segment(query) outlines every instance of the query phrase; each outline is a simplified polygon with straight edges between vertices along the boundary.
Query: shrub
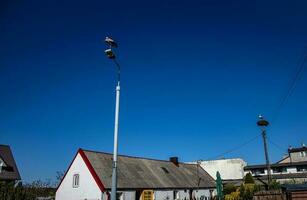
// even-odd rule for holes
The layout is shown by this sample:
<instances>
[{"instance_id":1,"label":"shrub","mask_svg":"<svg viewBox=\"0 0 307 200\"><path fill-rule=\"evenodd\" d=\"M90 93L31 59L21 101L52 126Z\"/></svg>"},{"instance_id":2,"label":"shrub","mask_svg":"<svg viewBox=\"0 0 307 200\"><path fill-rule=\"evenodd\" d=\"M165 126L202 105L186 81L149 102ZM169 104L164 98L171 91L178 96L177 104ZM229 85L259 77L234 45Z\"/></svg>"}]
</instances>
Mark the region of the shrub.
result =
<instances>
[{"instance_id":1,"label":"shrub","mask_svg":"<svg viewBox=\"0 0 307 200\"><path fill-rule=\"evenodd\" d=\"M31 184L23 185L19 183L15 186L14 182L7 183L3 182L0 182L0 199L11 200L35 200L37 196L38 197L47 197L54 196L55 192L54 188L50 187L48 182L46 182L36 181Z\"/></svg>"},{"instance_id":2,"label":"shrub","mask_svg":"<svg viewBox=\"0 0 307 200\"><path fill-rule=\"evenodd\" d=\"M231 194L231 193L236 191L237 187L233 184L229 183L231 184L226 184L224 188L223 187L223 191L224 195Z\"/></svg>"},{"instance_id":3,"label":"shrub","mask_svg":"<svg viewBox=\"0 0 307 200\"><path fill-rule=\"evenodd\" d=\"M251 173L247 173L244 178L244 183L247 184L254 184L255 182L253 176L252 177Z\"/></svg>"},{"instance_id":4,"label":"shrub","mask_svg":"<svg viewBox=\"0 0 307 200\"><path fill-rule=\"evenodd\" d=\"M280 183L275 180L272 180L269 186L269 189L272 190L277 190L281 189L281 187Z\"/></svg>"},{"instance_id":5,"label":"shrub","mask_svg":"<svg viewBox=\"0 0 307 200\"><path fill-rule=\"evenodd\" d=\"M225 195L225 200L239 200L240 198L240 192L238 191L234 191L236 192L233 192L229 194Z\"/></svg>"}]
</instances>

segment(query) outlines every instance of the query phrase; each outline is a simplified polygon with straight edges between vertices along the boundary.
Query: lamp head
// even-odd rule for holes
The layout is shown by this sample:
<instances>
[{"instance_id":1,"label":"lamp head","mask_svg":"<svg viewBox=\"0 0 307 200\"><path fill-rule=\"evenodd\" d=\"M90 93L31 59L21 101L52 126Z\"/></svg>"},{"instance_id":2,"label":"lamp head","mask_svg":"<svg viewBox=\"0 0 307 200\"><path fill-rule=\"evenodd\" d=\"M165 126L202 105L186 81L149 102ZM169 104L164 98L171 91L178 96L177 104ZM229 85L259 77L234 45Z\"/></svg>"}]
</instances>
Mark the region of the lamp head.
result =
<instances>
[{"instance_id":1,"label":"lamp head","mask_svg":"<svg viewBox=\"0 0 307 200\"><path fill-rule=\"evenodd\" d=\"M115 55L112 50L113 49L108 49L104 51L106 52L105 53L107 57L111 59L115 59Z\"/></svg>"},{"instance_id":2,"label":"lamp head","mask_svg":"<svg viewBox=\"0 0 307 200\"><path fill-rule=\"evenodd\" d=\"M112 38L108 37L107 37L106 36L105 41L110 47L115 47L115 48L119 46L117 44Z\"/></svg>"}]
</instances>

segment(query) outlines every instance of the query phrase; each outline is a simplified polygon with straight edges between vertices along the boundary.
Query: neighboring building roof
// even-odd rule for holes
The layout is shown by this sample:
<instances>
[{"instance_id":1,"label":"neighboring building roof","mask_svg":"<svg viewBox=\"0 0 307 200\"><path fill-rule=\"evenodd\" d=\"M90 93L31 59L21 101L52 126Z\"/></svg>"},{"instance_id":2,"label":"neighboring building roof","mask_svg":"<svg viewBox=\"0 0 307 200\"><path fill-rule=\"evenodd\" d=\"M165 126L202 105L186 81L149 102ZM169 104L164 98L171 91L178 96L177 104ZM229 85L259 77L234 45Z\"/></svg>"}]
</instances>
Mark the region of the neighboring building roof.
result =
<instances>
[{"instance_id":1,"label":"neighboring building roof","mask_svg":"<svg viewBox=\"0 0 307 200\"><path fill-rule=\"evenodd\" d=\"M290 163L291 161L290 156L288 155L286 156L280 160L275 163Z\"/></svg>"},{"instance_id":2,"label":"neighboring building roof","mask_svg":"<svg viewBox=\"0 0 307 200\"><path fill-rule=\"evenodd\" d=\"M305 184L285 184L281 186L283 188L287 191L307 191L307 183L303 183Z\"/></svg>"},{"instance_id":3,"label":"neighboring building roof","mask_svg":"<svg viewBox=\"0 0 307 200\"><path fill-rule=\"evenodd\" d=\"M288 151L290 153L299 152L303 151L307 151L307 147L305 146L301 146L303 147L295 148L289 148Z\"/></svg>"},{"instance_id":4,"label":"neighboring building roof","mask_svg":"<svg viewBox=\"0 0 307 200\"><path fill-rule=\"evenodd\" d=\"M200 160L192 162L189 163L205 162L213 162L228 161L235 161L246 162L241 158L220 158L218 159L214 159L204 160Z\"/></svg>"},{"instance_id":5,"label":"neighboring building roof","mask_svg":"<svg viewBox=\"0 0 307 200\"><path fill-rule=\"evenodd\" d=\"M224 185L230 184L234 185L238 187L242 185L243 181L243 179L232 179L234 180L227 179L229 180L224 180L222 181Z\"/></svg>"},{"instance_id":6,"label":"neighboring building roof","mask_svg":"<svg viewBox=\"0 0 307 200\"><path fill-rule=\"evenodd\" d=\"M272 179L286 179L301 178L307 178L307 173L288 173L284 174L273 174L271 175ZM255 177L265 180L267 180L267 175L259 175L255 176Z\"/></svg>"},{"instance_id":7,"label":"neighboring building roof","mask_svg":"<svg viewBox=\"0 0 307 200\"><path fill-rule=\"evenodd\" d=\"M204 170L195 164L179 163L176 165L169 161L135 157L127 156L118 156L118 174L117 176L118 180L117 184L119 189L146 189L186 188L184 189L193 188L215 188L215 180ZM87 164L90 169L95 171L90 173L96 175L103 185L103 188L109 189L111 188L112 170L112 154L100 152L79 149L79 152Z\"/></svg>"},{"instance_id":8,"label":"neighboring building roof","mask_svg":"<svg viewBox=\"0 0 307 200\"><path fill-rule=\"evenodd\" d=\"M7 145L0 145L0 155L1 161L2 159L5 164L5 167L1 170L0 175L0 180L20 180L21 178L17 167L12 153L10 147Z\"/></svg>"},{"instance_id":9,"label":"neighboring building roof","mask_svg":"<svg viewBox=\"0 0 307 200\"><path fill-rule=\"evenodd\" d=\"M307 165L307 161L302 161L304 162L300 162L284 163L280 163L270 164L271 169L272 168L277 167L282 167L297 166ZM268 167L264 164L260 164L262 165L251 165L244 167L244 170L259 169L260 169Z\"/></svg>"}]
</instances>

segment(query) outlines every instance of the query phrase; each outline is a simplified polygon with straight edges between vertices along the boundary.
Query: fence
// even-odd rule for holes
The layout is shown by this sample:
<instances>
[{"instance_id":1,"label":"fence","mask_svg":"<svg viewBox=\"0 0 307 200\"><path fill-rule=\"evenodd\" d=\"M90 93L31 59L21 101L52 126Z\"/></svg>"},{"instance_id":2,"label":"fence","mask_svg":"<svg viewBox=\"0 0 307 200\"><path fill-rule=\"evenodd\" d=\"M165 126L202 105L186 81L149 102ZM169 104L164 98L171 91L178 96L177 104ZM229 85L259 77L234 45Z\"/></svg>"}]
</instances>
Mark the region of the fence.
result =
<instances>
[{"instance_id":1,"label":"fence","mask_svg":"<svg viewBox=\"0 0 307 200\"><path fill-rule=\"evenodd\" d=\"M276 190L272 191L263 191L255 193L253 197L253 200L287 200L286 194L282 193L282 191L280 190Z\"/></svg>"},{"instance_id":2,"label":"fence","mask_svg":"<svg viewBox=\"0 0 307 200\"><path fill-rule=\"evenodd\" d=\"M291 192L288 193L289 200L307 200L307 191L293 191Z\"/></svg>"}]
</instances>

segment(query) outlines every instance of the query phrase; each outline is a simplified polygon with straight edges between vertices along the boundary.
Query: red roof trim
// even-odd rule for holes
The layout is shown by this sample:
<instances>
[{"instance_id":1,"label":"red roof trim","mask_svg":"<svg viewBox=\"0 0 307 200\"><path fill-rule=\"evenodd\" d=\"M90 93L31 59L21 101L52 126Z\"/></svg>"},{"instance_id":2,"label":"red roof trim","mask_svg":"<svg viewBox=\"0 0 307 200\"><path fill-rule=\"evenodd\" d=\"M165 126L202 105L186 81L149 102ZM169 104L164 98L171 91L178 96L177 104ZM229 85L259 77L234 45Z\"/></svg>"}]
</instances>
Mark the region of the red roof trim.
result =
<instances>
[{"instance_id":1,"label":"red roof trim","mask_svg":"<svg viewBox=\"0 0 307 200\"><path fill-rule=\"evenodd\" d=\"M69 166L61 180L56 189L56 193L59 188L62 182L66 176L70 168L77 156L79 151L75 154L75 155Z\"/></svg>"},{"instance_id":2,"label":"red roof trim","mask_svg":"<svg viewBox=\"0 0 307 200\"><path fill-rule=\"evenodd\" d=\"M105 191L105 187L104 186L94 169L87 157L82 149L79 149L78 152L81 156L90 172L98 186L102 192Z\"/></svg>"}]
</instances>

